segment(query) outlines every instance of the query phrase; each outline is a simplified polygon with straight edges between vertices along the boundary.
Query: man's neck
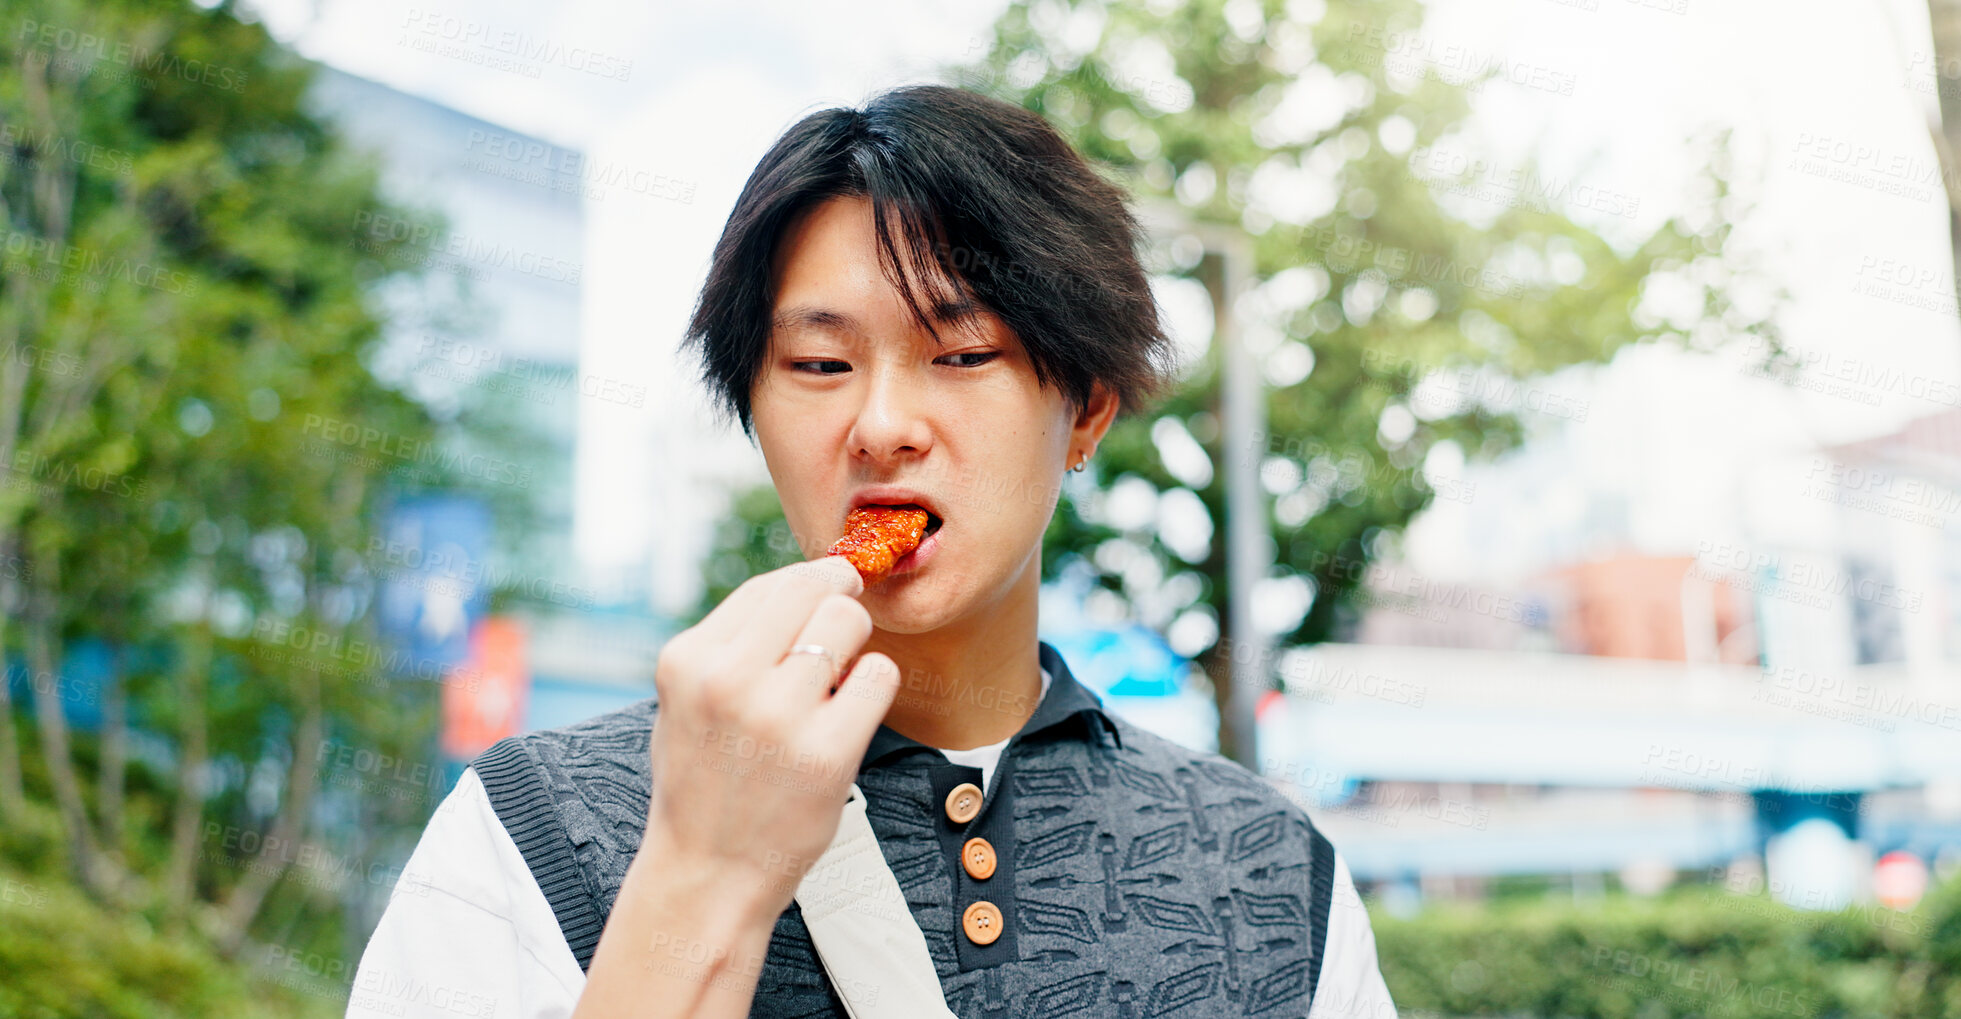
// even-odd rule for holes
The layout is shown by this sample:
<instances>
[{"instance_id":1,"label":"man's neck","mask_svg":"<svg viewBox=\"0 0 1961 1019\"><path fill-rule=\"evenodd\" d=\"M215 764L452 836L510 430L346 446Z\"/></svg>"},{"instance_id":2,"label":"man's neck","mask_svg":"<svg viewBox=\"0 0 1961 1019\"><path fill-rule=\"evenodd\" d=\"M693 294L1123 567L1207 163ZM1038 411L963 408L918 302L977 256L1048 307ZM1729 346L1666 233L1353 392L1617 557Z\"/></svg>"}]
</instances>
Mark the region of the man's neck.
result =
<instances>
[{"instance_id":1,"label":"man's neck","mask_svg":"<svg viewBox=\"0 0 1961 1019\"><path fill-rule=\"evenodd\" d=\"M1018 732L1035 710L1042 692L1037 631L1037 577L1032 571L1000 602L955 623L922 634L898 634L876 629L861 650L885 652L900 667L899 691L883 723L908 738L936 748L962 750L998 743Z\"/></svg>"}]
</instances>

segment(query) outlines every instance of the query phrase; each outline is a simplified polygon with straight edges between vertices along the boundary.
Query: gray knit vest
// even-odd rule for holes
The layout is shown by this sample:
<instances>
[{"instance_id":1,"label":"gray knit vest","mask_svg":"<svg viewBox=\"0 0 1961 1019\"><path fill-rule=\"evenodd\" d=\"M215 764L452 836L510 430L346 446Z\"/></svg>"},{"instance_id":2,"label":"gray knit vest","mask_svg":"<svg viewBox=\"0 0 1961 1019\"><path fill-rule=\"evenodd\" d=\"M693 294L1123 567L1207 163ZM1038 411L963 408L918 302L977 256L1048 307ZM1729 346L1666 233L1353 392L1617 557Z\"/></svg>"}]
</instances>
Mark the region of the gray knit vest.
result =
<instances>
[{"instance_id":1,"label":"gray knit vest","mask_svg":"<svg viewBox=\"0 0 1961 1019\"><path fill-rule=\"evenodd\" d=\"M979 815L961 826L941 806L955 785L980 782L980 769L951 764L940 752L880 726L857 779L867 800L869 820L929 947L949 1007L964 1019L1070 1016L1175 1017L1306 1016L1314 994L1325 947L1335 869L1334 849L1296 805L1246 769L1218 755L1191 751L1109 715L1046 643L1039 654L1052 679L1049 691L1001 756ZM657 705L652 699L574 725L503 740L473 762L495 811L525 857L581 966L586 968L644 831L650 786L649 739ZM846 1017L794 901L777 920L750 1014L759 1017ZM990 945L976 945L962 933L961 911L982 898L1001 908L1004 932ZM975 881L960 864L961 845L978 835L996 847L996 871Z\"/></svg>"}]
</instances>

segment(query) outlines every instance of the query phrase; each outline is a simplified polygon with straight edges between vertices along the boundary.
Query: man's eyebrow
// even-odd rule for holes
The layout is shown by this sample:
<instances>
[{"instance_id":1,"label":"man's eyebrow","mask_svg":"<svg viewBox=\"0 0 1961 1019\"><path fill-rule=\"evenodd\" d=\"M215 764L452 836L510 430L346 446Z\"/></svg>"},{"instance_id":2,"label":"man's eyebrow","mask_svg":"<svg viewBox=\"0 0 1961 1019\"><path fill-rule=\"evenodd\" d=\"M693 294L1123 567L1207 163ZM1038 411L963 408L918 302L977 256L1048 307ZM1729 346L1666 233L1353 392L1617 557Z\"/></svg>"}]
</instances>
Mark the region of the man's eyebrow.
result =
<instances>
[{"instance_id":1,"label":"man's eyebrow","mask_svg":"<svg viewBox=\"0 0 1961 1019\"><path fill-rule=\"evenodd\" d=\"M859 324L856 318L848 314L830 309L803 305L799 305L777 312L773 317L771 324L772 331L789 330L804 327L811 327L842 332L859 332Z\"/></svg>"},{"instance_id":2,"label":"man's eyebrow","mask_svg":"<svg viewBox=\"0 0 1961 1019\"><path fill-rule=\"evenodd\" d=\"M938 322L950 323L973 317L981 311L980 306L967 298L956 298L935 303L933 310L933 319Z\"/></svg>"},{"instance_id":3,"label":"man's eyebrow","mask_svg":"<svg viewBox=\"0 0 1961 1019\"><path fill-rule=\"evenodd\" d=\"M775 313L771 322L772 331L811 327L849 333L862 331L858 319L847 313L828 308L806 305L796 305ZM949 324L971 319L981 311L980 305L965 297L936 302L931 310L935 322Z\"/></svg>"}]
</instances>

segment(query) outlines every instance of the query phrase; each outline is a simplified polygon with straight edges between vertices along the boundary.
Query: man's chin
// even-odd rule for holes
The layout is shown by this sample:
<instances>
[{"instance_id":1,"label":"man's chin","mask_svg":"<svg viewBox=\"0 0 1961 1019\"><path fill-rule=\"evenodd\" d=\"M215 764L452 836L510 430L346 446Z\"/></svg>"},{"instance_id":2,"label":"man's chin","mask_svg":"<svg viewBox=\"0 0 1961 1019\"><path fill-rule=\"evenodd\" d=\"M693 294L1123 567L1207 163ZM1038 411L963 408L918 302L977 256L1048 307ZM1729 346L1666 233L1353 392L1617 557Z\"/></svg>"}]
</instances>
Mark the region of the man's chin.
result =
<instances>
[{"instance_id":1,"label":"man's chin","mask_svg":"<svg viewBox=\"0 0 1961 1019\"><path fill-rule=\"evenodd\" d=\"M895 635L917 635L942 629L959 618L945 603L931 604L912 604L911 598L902 598L889 601L884 599L875 600L868 595L860 599L867 609L876 630Z\"/></svg>"},{"instance_id":2,"label":"man's chin","mask_svg":"<svg viewBox=\"0 0 1961 1019\"><path fill-rule=\"evenodd\" d=\"M878 630L892 634L915 635L943 628L967 614L969 590L965 584L950 584L943 578L923 573L888 578L866 589L859 599Z\"/></svg>"}]
</instances>

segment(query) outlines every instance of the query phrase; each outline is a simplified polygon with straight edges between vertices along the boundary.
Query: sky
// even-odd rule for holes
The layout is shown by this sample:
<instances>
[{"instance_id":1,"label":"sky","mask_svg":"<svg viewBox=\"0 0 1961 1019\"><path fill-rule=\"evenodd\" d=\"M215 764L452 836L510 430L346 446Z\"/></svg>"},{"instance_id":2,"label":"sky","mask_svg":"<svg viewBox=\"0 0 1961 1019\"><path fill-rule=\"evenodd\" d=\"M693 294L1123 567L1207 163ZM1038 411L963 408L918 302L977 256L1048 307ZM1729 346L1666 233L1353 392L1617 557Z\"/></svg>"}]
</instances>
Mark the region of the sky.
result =
<instances>
[{"instance_id":1,"label":"sky","mask_svg":"<svg viewBox=\"0 0 1961 1019\"><path fill-rule=\"evenodd\" d=\"M1623 507L1637 548L1662 555L1728 528L1788 524L1776 507L1817 444L1883 432L1943 406L1914 392L1961 382L1944 204L1927 179L1932 98L1926 6L1902 0L1850 4L1796 0L1437 0L1422 35L1397 46L1445 71L1466 55L1501 55L1541 84L1487 83L1474 96L1476 152L1496 167L1532 164L1588 199L1572 215L1612 235L1636 237L1691 202L1699 160L1685 139L1709 125L1732 128L1744 189L1756 203L1736 242L1761 258L1763 277L1789 293L1788 341L1820 366L1852 364L1862 378L1921 380L1789 389L1747 375L1736 360L1642 348L1600 370L1570 372L1548 383L1586 413L1536 416L1539 456L1580 467L1555 471L1531 462L1433 466L1475 484L1477 499L1441 503L1412 527L1405 554L1439 580L1525 573L1572 549L1547 535L1572 534L1604 498ZM649 384L655 395L641 411L595 400L581 407L577 543L591 570L654 560L658 598L671 608L687 600L712 516L701 509L702 486L765 479L760 455L733 430L705 427L708 412L675 348L714 240L744 178L772 139L805 112L860 101L877 87L930 78L933 67L977 54L1002 3L945 0L696 4L453 2L405 6L379 0L253 0L272 31L308 57L588 153L589 161L663 175L686 200L610 193L588 204L581 370Z\"/></svg>"}]
</instances>

